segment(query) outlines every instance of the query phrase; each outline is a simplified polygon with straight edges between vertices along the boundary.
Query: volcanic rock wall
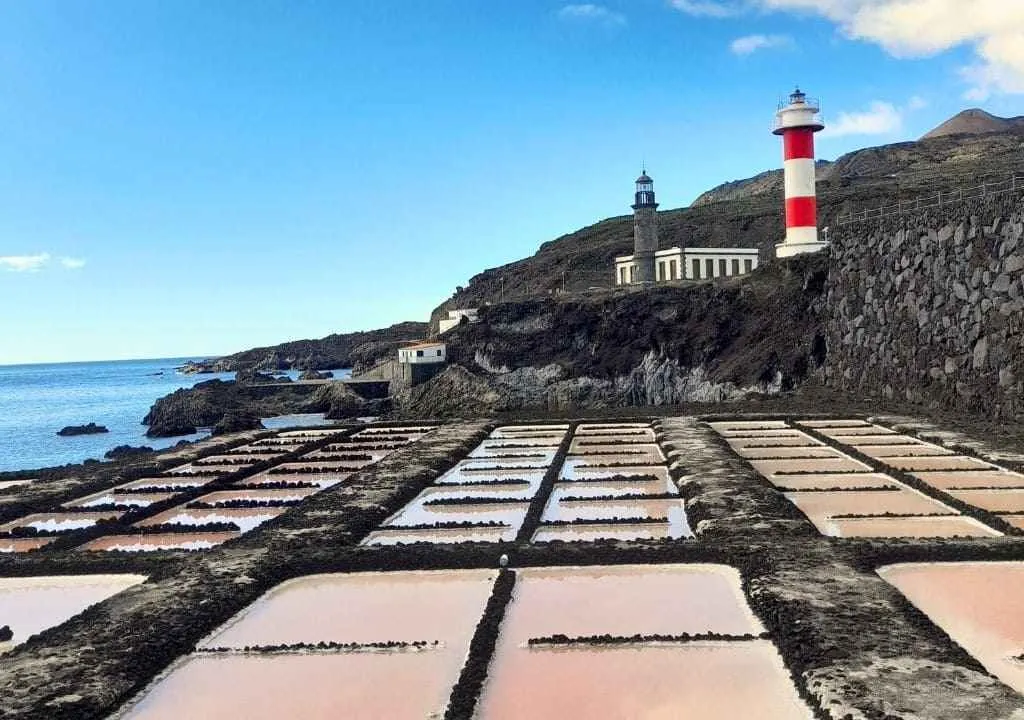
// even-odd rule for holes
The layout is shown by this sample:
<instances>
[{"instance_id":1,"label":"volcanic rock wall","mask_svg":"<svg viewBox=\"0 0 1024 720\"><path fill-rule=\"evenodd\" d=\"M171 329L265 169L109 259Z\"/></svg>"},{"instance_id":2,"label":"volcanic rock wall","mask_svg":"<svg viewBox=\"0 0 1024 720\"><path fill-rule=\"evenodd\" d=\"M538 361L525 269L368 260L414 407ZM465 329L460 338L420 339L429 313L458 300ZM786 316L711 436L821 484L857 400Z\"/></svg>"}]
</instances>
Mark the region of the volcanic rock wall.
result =
<instances>
[{"instance_id":1,"label":"volcanic rock wall","mask_svg":"<svg viewBox=\"0 0 1024 720\"><path fill-rule=\"evenodd\" d=\"M1010 194L839 227L833 232L825 317L828 352L824 369L825 383L863 395L895 398L999 418L1011 417L1024 411L1022 398L1024 325L1024 202L1020 194Z\"/></svg>"}]
</instances>

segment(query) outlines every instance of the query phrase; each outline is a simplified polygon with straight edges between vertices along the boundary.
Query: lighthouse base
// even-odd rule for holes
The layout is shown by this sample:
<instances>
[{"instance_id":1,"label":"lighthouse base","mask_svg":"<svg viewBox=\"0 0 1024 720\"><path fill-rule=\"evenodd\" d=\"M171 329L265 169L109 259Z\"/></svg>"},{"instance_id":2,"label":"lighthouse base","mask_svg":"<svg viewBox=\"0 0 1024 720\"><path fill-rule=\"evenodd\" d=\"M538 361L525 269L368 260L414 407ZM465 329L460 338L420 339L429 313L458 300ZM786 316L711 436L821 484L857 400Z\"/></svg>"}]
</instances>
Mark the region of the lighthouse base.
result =
<instances>
[{"instance_id":1,"label":"lighthouse base","mask_svg":"<svg viewBox=\"0 0 1024 720\"><path fill-rule=\"evenodd\" d=\"M776 258L783 258L792 257L797 255L817 252L827 247L829 243L818 241L811 242L784 242L776 245Z\"/></svg>"}]
</instances>

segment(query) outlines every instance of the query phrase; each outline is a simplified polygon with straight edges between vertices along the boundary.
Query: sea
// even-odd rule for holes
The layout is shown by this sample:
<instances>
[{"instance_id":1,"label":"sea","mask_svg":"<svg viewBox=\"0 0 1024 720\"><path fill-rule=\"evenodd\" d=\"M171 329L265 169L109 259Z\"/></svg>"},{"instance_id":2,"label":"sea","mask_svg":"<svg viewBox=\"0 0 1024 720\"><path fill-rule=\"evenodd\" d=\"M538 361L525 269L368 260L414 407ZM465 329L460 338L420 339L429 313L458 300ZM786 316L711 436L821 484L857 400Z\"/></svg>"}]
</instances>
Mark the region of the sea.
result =
<instances>
[{"instance_id":1,"label":"sea","mask_svg":"<svg viewBox=\"0 0 1024 720\"><path fill-rule=\"evenodd\" d=\"M157 449L169 447L183 440L198 440L210 434L207 428L194 435L171 438L147 438L142 420L155 400L180 388L186 388L210 379L233 379L234 373L186 375L174 369L195 358L167 358L163 359L0 366L0 471L27 470L81 462L90 458L102 460L105 452L119 445L148 446ZM110 433L60 438L56 433L67 425L83 425L90 422L108 427ZM322 414L269 419L264 422L269 427L323 423ZM345 377L351 373L347 370L337 370L334 377ZM297 380L299 371L279 372Z\"/></svg>"}]
</instances>

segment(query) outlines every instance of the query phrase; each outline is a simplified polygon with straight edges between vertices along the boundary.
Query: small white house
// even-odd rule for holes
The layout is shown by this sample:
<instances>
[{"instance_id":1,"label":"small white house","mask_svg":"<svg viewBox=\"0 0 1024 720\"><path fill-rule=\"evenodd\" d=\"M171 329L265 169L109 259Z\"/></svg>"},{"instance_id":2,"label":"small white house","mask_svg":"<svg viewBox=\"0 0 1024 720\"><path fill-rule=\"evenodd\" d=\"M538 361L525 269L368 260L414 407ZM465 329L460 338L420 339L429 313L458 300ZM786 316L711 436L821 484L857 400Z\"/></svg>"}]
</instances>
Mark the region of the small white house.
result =
<instances>
[{"instance_id":1,"label":"small white house","mask_svg":"<svg viewBox=\"0 0 1024 720\"><path fill-rule=\"evenodd\" d=\"M745 275L757 268L759 263L759 251L755 248L704 248L690 247L684 248L674 247L655 252L655 274L656 282L679 280L704 280ZM632 285L636 280L636 268L633 255L615 257L615 285Z\"/></svg>"},{"instance_id":2,"label":"small white house","mask_svg":"<svg viewBox=\"0 0 1024 720\"><path fill-rule=\"evenodd\" d=\"M468 309L450 310L448 313L448 318L439 321L439 334L444 334L461 323L464 317L469 323L475 323L479 321L478 308L466 308Z\"/></svg>"},{"instance_id":3,"label":"small white house","mask_svg":"<svg viewBox=\"0 0 1024 720\"><path fill-rule=\"evenodd\" d=\"M446 362L446 344L438 342L423 342L403 347L398 350L398 362L404 364L429 364L442 363Z\"/></svg>"}]
</instances>

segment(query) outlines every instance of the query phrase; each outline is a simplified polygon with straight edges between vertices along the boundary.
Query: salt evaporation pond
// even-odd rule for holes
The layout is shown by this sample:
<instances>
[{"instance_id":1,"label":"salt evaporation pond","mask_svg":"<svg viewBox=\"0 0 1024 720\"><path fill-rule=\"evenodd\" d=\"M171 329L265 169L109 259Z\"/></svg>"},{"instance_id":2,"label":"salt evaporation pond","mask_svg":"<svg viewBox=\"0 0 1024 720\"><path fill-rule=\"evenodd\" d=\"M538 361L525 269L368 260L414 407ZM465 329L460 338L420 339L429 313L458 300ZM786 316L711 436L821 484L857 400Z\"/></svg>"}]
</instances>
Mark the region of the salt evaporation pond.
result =
<instances>
[{"instance_id":1,"label":"salt evaporation pond","mask_svg":"<svg viewBox=\"0 0 1024 720\"><path fill-rule=\"evenodd\" d=\"M712 565L633 566L525 569L517 571L517 581L477 710L478 718L554 718L582 717L598 719L696 717L724 720L750 717L778 720L810 720L811 714L799 698L774 647L767 641L630 644L603 646L576 644L565 646L527 645L527 640L559 634L574 637L605 635L628 637L637 634L674 635L709 632L738 635L760 633L764 629L750 611L741 593L739 573L729 567Z\"/></svg>"},{"instance_id":2,"label":"salt evaporation pond","mask_svg":"<svg viewBox=\"0 0 1024 720\"><path fill-rule=\"evenodd\" d=\"M23 642L33 635L62 623L91 606L146 580L145 576L128 574L106 575L47 576L14 578L0 578L0 625L8 625L14 634L10 643L0 643L0 653Z\"/></svg>"},{"instance_id":3,"label":"salt evaporation pond","mask_svg":"<svg viewBox=\"0 0 1024 720\"><path fill-rule=\"evenodd\" d=\"M288 508L231 508L209 509L193 509L178 507L163 512L136 524L138 528L166 524L173 524L187 526L214 523L233 523L238 526L241 532L248 532L285 512Z\"/></svg>"},{"instance_id":4,"label":"salt evaporation pond","mask_svg":"<svg viewBox=\"0 0 1024 720\"><path fill-rule=\"evenodd\" d=\"M952 490L948 491L951 496L976 507L996 513L1007 513L1018 514L1024 512L1024 490Z\"/></svg>"},{"instance_id":5,"label":"salt evaporation pond","mask_svg":"<svg viewBox=\"0 0 1024 720\"><path fill-rule=\"evenodd\" d=\"M119 518L123 513L118 511L91 511L87 512L63 512L39 513L28 515L0 526L0 531L7 532L20 528L33 528L39 531L62 532L68 532L94 526L99 520L111 520Z\"/></svg>"},{"instance_id":6,"label":"salt evaporation pond","mask_svg":"<svg viewBox=\"0 0 1024 720\"><path fill-rule=\"evenodd\" d=\"M517 535L517 530L511 527L495 526L483 526L471 528L448 528L426 529L382 528L371 533L359 544L366 545L392 546L402 544L428 543L435 544L457 544L465 542L484 542L493 543L514 541Z\"/></svg>"},{"instance_id":7,"label":"salt evaporation pond","mask_svg":"<svg viewBox=\"0 0 1024 720\"><path fill-rule=\"evenodd\" d=\"M766 477L776 474L816 473L859 472L869 472L873 470L868 466L851 458L841 455L835 458L823 459L759 460L748 461L753 468Z\"/></svg>"},{"instance_id":8,"label":"salt evaporation pond","mask_svg":"<svg viewBox=\"0 0 1024 720\"><path fill-rule=\"evenodd\" d=\"M469 643L497 574L491 570L446 570L440 571L377 572L307 576L282 583L264 595L201 643L199 647L240 647L258 645L274 645L328 641L343 643L437 640L450 644Z\"/></svg>"},{"instance_id":9,"label":"salt evaporation pond","mask_svg":"<svg viewBox=\"0 0 1024 720\"><path fill-rule=\"evenodd\" d=\"M923 471L932 470L941 471L997 469L992 465L972 457L951 455L949 456L921 457L887 457L883 459L886 464L898 469L908 471Z\"/></svg>"},{"instance_id":10,"label":"salt evaporation pond","mask_svg":"<svg viewBox=\"0 0 1024 720\"><path fill-rule=\"evenodd\" d=\"M768 448L772 447L776 448L783 447L825 447L822 443L802 433L797 435L777 437L733 438L727 438L728 443L735 448L754 448L759 447Z\"/></svg>"},{"instance_id":11,"label":"salt evaporation pond","mask_svg":"<svg viewBox=\"0 0 1024 720\"><path fill-rule=\"evenodd\" d=\"M26 552L36 550L49 544L54 541L57 537L44 537L42 538L0 538L0 553L5 553Z\"/></svg>"},{"instance_id":12,"label":"salt evaporation pond","mask_svg":"<svg viewBox=\"0 0 1024 720\"><path fill-rule=\"evenodd\" d=\"M81 545L78 549L85 551L106 551L147 552L173 550L183 550L187 551L206 550L240 536L239 532L183 532L179 533L159 533L131 535L113 535L101 537Z\"/></svg>"},{"instance_id":13,"label":"salt evaporation pond","mask_svg":"<svg viewBox=\"0 0 1024 720\"><path fill-rule=\"evenodd\" d=\"M152 504L174 497L175 493L171 492L143 493L114 493L112 490L95 494L65 503L62 507L71 508L82 508L87 509L91 507L114 505L121 507L147 507Z\"/></svg>"},{"instance_id":14,"label":"salt evaporation pond","mask_svg":"<svg viewBox=\"0 0 1024 720\"><path fill-rule=\"evenodd\" d=\"M673 527L668 523L606 523L596 522L557 526L540 526L531 539L533 543L540 543L557 541L570 542L593 542L601 540L631 541L668 539L681 536L673 536Z\"/></svg>"},{"instance_id":15,"label":"salt evaporation pond","mask_svg":"<svg viewBox=\"0 0 1024 720\"><path fill-rule=\"evenodd\" d=\"M770 482L777 487L793 491L808 490L848 490L868 488L889 488L898 489L904 486L893 478L879 473L822 473L807 475L785 475L777 474L770 477Z\"/></svg>"},{"instance_id":16,"label":"salt evaporation pond","mask_svg":"<svg viewBox=\"0 0 1024 720\"><path fill-rule=\"evenodd\" d=\"M880 568L877 573L893 586L960 645L973 655L988 671L1019 692L1024 692L1024 662L1014 659L1024 653L1024 562L958 562L898 564Z\"/></svg>"},{"instance_id":17,"label":"salt evaporation pond","mask_svg":"<svg viewBox=\"0 0 1024 720\"><path fill-rule=\"evenodd\" d=\"M940 516L936 517L910 517L830 518L825 521L826 535L841 537L913 537L917 538L934 537L988 537L1001 536L1001 533L972 518L964 516Z\"/></svg>"},{"instance_id":18,"label":"salt evaporation pond","mask_svg":"<svg viewBox=\"0 0 1024 720\"><path fill-rule=\"evenodd\" d=\"M454 682L445 665L457 665L462 658L446 648L417 652L266 655L191 656L176 667L144 697L117 717L124 720L219 720L230 718L249 720L282 720L292 718L307 720L389 720L393 718L428 718L441 716Z\"/></svg>"},{"instance_id":19,"label":"salt evaporation pond","mask_svg":"<svg viewBox=\"0 0 1024 720\"><path fill-rule=\"evenodd\" d=\"M203 486L215 480L217 476L210 475L206 476L176 477L166 477L144 478L118 486L114 489L122 489L136 491L167 488L174 489L186 489Z\"/></svg>"},{"instance_id":20,"label":"salt evaporation pond","mask_svg":"<svg viewBox=\"0 0 1024 720\"><path fill-rule=\"evenodd\" d=\"M866 421L859 419L839 419L827 420L801 420L797 424L811 428L833 428L856 427L867 427L872 425Z\"/></svg>"},{"instance_id":21,"label":"salt evaporation pond","mask_svg":"<svg viewBox=\"0 0 1024 720\"><path fill-rule=\"evenodd\" d=\"M872 436L876 435L881 436L891 436L900 435L896 431L877 425L818 429L818 432L830 438L834 438L838 436L848 437L867 436Z\"/></svg>"},{"instance_id":22,"label":"salt evaporation pond","mask_svg":"<svg viewBox=\"0 0 1024 720\"><path fill-rule=\"evenodd\" d=\"M924 457L954 455L953 451L924 443L916 443L912 444L898 444L860 445L856 446L857 450L870 457L883 460L896 457L913 457L917 456Z\"/></svg>"},{"instance_id":23,"label":"salt evaporation pond","mask_svg":"<svg viewBox=\"0 0 1024 720\"><path fill-rule=\"evenodd\" d=\"M826 446L792 446L788 447L735 447L736 452L742 457L755 460L772 459L806 459L837 458L842 456L839 452Z\"/></svg>"},{"instance_id":24,"label":"salt evaporation pond","mask_svg":"<svg viewBox=\"0 0 1024 720\"><path fill-rule=\"evenodd\" d=\"M283 718L427 718L441 715L467 656L469 644L492 588L496 573L488 570L319 575L286 582L270 591L202 643L200 648L281 645L324 642L365 643L440 641L424 650L402 649L280 654L192 655L160 680L120 717L127 718L166 719L243 717L249 720L279 720Z\"/></svg>"},{"instance_id":25,"label":"salt evaporation pond","mask_svg":"<svg viewBox=\"0 0 1024 720\"><path fill-rule=\"evenodd\" d=\"M824 535L835 529L828 523L837 515L858 515L879 516L887 513L902 515L959 515L956 510L916 491L905 487L897 490L860 491L788 492L784 496L798 507Z\"/></svg>"},{"instance_id":26,"label":"salt evaporation pond","mask_svg":"<svg viewBox=\"0 0 1024 720\"><path fill-rule=\"evenodd\" d=\"M602 480L618 476L629 477L641 477L650 476L664 482L666 487L666 493L671 485L667 468L662 465L644 466L620 466L603 468L589 467L580 467L584 464L578 461L567 459L562 468L559 480L566 482L596 480Z\"/></svg>"},{"instance_id":27,"label":"salt evaporation pond","mask_svg":"<svg viewBox=\"0 0 1024 720\"><path fill-rule=\"evenodd\" d=\"M1000 470L983 470L981 471L940 472L930 471L910 473L915 477L932 486L943 490L956 489L985 488L1024 488L1024 474Z\"/></svg>"},{"instance_id":28,"label":"salt evaporation pond","mask_svg":"<svg viewBox=\"0 0 1024 720\"><path fill-rule=\"evenodd\" d=\"M427 505L422 502L414 501L384 523L382 527L396 527L453 523L471 523L482 525L497 523L511 527L518 531L524 520L529 507L529 503L495 503L436 505Z\"/></svg>"}]
</instances>

